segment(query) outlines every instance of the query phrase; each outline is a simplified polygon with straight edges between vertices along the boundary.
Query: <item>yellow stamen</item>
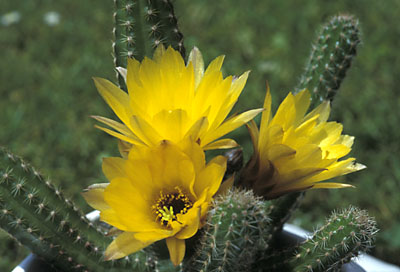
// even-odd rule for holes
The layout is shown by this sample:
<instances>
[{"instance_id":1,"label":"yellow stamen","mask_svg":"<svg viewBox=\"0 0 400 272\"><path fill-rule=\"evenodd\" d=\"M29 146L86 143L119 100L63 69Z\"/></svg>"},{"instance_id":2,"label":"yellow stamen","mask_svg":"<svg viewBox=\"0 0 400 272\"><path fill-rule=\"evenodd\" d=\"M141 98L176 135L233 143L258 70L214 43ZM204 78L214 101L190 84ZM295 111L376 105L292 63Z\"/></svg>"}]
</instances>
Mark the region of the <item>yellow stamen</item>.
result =
<instances>
[{"instance_id":1,"label":"yellow stamen","mask_svg":"<svg viewBox=\"0 0 400 272\"><path fill-rule=\"evenodd\" d=\"M161 219L161 220L168 221L168 222L174 220L172 219L176 219L176 216L174 214L173 208L171 205L169 211L168 208L165 206L163 206L163 209L160 209L158 210L162 216Z\"/></svg>"}]
</instances>

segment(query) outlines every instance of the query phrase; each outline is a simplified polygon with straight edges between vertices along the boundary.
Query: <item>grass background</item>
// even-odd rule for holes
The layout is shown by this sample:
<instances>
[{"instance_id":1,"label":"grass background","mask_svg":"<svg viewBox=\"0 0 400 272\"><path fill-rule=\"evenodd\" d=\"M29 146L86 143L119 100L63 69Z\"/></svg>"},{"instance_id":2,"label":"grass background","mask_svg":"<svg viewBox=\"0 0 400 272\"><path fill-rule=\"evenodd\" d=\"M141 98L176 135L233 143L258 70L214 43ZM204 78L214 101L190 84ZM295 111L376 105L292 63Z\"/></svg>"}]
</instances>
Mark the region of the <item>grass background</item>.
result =
<instances>
[{"instance_id":1,"label":"grass background","mask_svg":"<svg viewBox=\"0 0 400 272\"><path fill-rule=\"evenodd\" d=\"M400 55L398 49L400 42L400 2L395 0L377 1L370 0L336 1L311 0L297 1L180 0L174 3L188 50L195 44L201 49L207 63L220 54L226 54L224 74L238 74L251 69L251 76L236 108L237 111L261 106L265 90L265 80L269 81L275 107L298 82L317 30L330 16L340 13L353 14L360 19L363 43L334 103L331 119L343 122L346 133L357 137L352 154L360 162L368 166L367 170L338 179L355 185L357 189L337 190L317 190L309 192L302 206L294 217L293 222L309 229L321 223L331 210L353 204L368 210L377 220L381 230L373 254L380 258L399 265L400 245L399 199L400 183L400 126L400 98L397 94L400 83ZM21 16L19 22L8 26L0 24L0 144L23 156L51 177L56 184L61 185L69 196L88 210L79 193L87 185L104 180L101 171L101 157L117 155L116 140L93 128L95 122L88 117L93 114L113 116L96 91L91 76L115 79L111 55L112 1L35 0L0 1L0 16L16 10ZM28 252L0 230L0 271L10 271ZM53 26L45 24L43 18L49 10L60 13L60 24ZM250 147L246 132L243 128L236 135L243 146Z\"/></svg>"}]
</instances>

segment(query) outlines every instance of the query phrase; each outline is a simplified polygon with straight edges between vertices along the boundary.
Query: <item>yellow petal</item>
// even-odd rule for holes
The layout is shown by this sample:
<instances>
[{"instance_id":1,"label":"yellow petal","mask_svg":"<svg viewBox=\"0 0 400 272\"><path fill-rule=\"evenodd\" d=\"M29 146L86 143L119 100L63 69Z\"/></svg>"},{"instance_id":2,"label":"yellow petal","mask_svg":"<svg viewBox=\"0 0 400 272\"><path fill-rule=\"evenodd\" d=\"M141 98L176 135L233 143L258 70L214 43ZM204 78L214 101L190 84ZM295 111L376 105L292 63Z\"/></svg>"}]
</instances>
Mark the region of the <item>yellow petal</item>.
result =
<instances>
[{"instance_id":1,"label":"yellow petal","mask_svg":"<svg viewBox=\"0 0 400 272\"><path fill-rule=\"evenodd\" d=\"M178 214L178 221L181 222L182 220L185 225L175 236L176 238L181 239L186 239L190 238L195 235L199 228L200 221L201 209L200 207L194 207L196 208L191 208L187 214L182 215Z\"/></svg>"},{"instance_id":2,"label":"yellow petal","mask_svg":"<svg viewBox=\"0 0 400 272\"><path fill-rule=\"evenodd\" d=\"M153 117L152 124L153 127L157 128L157 134L164 135L164 139L177 143L183 138L183 135L185 135L188 128L189 118L186 111L179 109L173 110L163 110L158 113Z\"/></svg>"},{"instance_id":3,"label":"yellow petal","mask_svg":"<svg viewBox=\"0 0 400 272\"><path fill-rule=\"evenodd\" d=\"M100 215L100 220L123 231L128 231L129 229L119 218L116 212L111 208L105 210L101 210Z\"/></svg>"},{"instance_id":4,"label":"yellow petal","mask_svg":"<svg viewBox=\"0 0 400 272\"><path fill-rule=\"evenodd\" d=\"M296 115L296 117L294 123L295 126L297 126L302 120L306 112L310 105L311 101L311 97L310 93L306 90L303 90L294 96Z\"/></svg>"},{"instance_id":5,"label":"yellow petal","mask_svg":"<svg viewBox=\"0 0 400 272\"><path fill-rule=\"evenodd\" d=\"M124 159L128 159L129 151L131 150L132 146L133 145L125 141L119 140L118 143L118 149L121 155Z\"/></svg>"},{"instance_id":6,"label":"yellow petal","mask_svg":"<svg viewBox=\"0 0 400 272\"><path fill-rule=\"evenodd\" d=\"M164 46L162 43L156 47L156 49L153 54L153 60L157 62L160 62L162 58L166 51Z\"/></svg>"},{"instance_id":7,"label":"yellow petal","mask_svg":"<svg viewBox=\"0 0 400 272\"><path fill-rule=\"evenodd\" d=\"M95 128L102 130L110 135L115 137L123 141L125 141L135 145L142 145L143 143L141 140L137 141L135 140L136 136L135 138L129 137L125 135L121 134L109 129L95 125Z\"/></svg>"},{"instance_id":8,"label":"yellow petal","mask_svg":"<svg viewBox=\"0 0 400 272\"><path fill-rule=\"evenodd\" d=\"M355 158L348 158L348 159L340 161L329 167L328 171L325 171L315 176L310 179L310 182L316 182L331 179L331 178L343 175L357 171L367 168L363 165L354 163Z\"/></svg>"},{"instance_id":9,"label":"yellow petal","mask_svg":"<svg viewBox=\"0 0 400 272\"><path fill-rule=\"evenodd\" d=\"M122 67L116 67L116 69L118 72L123 78L126 84L126 82L127 78L126 80L127 74L127 69Z\"/></svg>"},{"instance_id":10,"label":"yellow petal","mask_svg":"<svg viewBox=\"0 0 400 272\"><path fill-rule=\"evenodd\" d=\"M138 251L142 249L155 242L157 240L149 241L145 241L136 240L133 233L124 232L118 236L107 248L105 252L105 260L113 260L122 258L130 254Z\"/></svg>"},{"instance_id":11,"label":"yellow petal","mask_svg":"<svg viewBox=\"0 0 400 272\"><path fill-rule=\"evenodd\" d=\"M284 157L290 157L295 155L296 154L296 150L293 149L286 145L281 144L277 144L270 147L267 151L269 160L274 161L276 161L283 158Z\"/></svg>"},{"instance_id":12,"label":"yellow petal","mask_svg":"<svg viewBox=\"0 0 400 272\"><path fill-rule=\"evenodd\" d=\"M353 185L347 184L336 183L324 182L320 182L313 185L312 189L321 188L356 188Z\"/></svg>"},{"instance_id":13,"label":"yellow petal","mask_svg":"<svg viewBox=\"0 0 400 272\"><path fill-rule=\"evenodd\" d=\"M329 153L327 157L328 159L333 158L340 158L346 156L351 150L351 148L342 144L338 144L336 145L332 145L327 148L326 151Z\"/></svg>"},{"instance_id":14,"label":"yellow petal","mask_svg":"<svg viewBox=\"0 0 400 272\"><path fill-rule=\"evenodd\" d=\"M124 124L129 124L129 119L131 114L129 106L129 98L128 94L123 91L109 81L101 78L93 78L93 79L98 90L101 95L106 102L120 119Z\"/></svg>"},{"instance_id":15,"label":"yellow petal","mask_svg":"<svg viewBox=\"0 0 400 272\"><path fill-rule=\"evenodd\" d=\"M143 241L147 241L152 240L152 241L159 240L163 239L167 237L170 237L176 234L182 227L181 225L178 225L178 228L173 228L172 230L168 229L158 229L140 232L135 233L134 235L135 239Z\"/></svg>"},{"instance_id":16,"label":"yellow petal","mask_svg":"<svg viewBox=\"0 0 400 272\"><path fill-rule=\"evenodd\" d=\"M176 266L179 265L182 261L184 257L185 253L185 241L183 240L177 239L173 237L171 237L166 239L166 243L169 251L171 261L175 267Z\"/></svg>"},{"instance_id":17,"label":"yellow petal","mask_svg":"<svg viewBox=\"0 0 400 272\"><path fill-rule=\"evenodd\" d=\"M193 141L197 141L199 139L200 135L205 134L203 133L207 130L209 123L208 125L208 121L207 117L203 117L193 124L193 125L187 132L183 138L188 138L190 137Z\"/></svg>"},{"instance_id":18,"label":"yellow petal","mask_svg":"<svg viewBox=\"0 0 400 272\"><path fill-rule=\"evenodd\" d=\"M179 186L180 188L192 191L193 184L195 180L195 173L193 163L187 155L181 151L178 147L170 143L165 141L160 147L160 153L159 153L163 160L163 165L161 170L162 175L158 183L165 187L172 187ZM160 169L156 169L153 171L160 171ZM155 179L154 182L158 182Z\"/></svg>"},{"instance_id":19,"label":"yellow petal","mask_svg":"<svg viewBox=\"0 0 400 272\"><path fill-rule=\"evenodd\" d=\"M215 100L220 100L224 102L222 104L218 106L219 108L218 112L215 117L213 124L213 126L209 129L214 129L218 127L223 121L227 116L237 101L239 96L241 93L247 80L250 71L247 71L238 78L233 80L232 81L231 85L227 94L223 93L224 92L220 93L226 98L219 98Z\"/></svg>"},{"instance_id":20,"label":"yellow petal","mask_svg":"<svg viewBox=\"0 0 400 272\"><path fill-rule=\"evenodd\" d=\"M132 127L133 132L147 145L149 146L153 146L158 145L161 140L163 140L162 138L154 128L145 120L138 116L132 116L130 120L131 120L130 123Z\"/></svg>"},{"instance_id":21,"label":"yellow petal","mask_svg":"<svg viewBox=\"0 0 400 272\"><path fill-rule=\"evenodd\" d=\"M308 114L304 117L303 122L318 115L319 116L318 118L319 122L326 122L328 119L330 112L330 105L329 101L325 101L322 103Z\"/></svg>"},{"instance_id":22,"label":"yellow petal","mask_svg":"<svg viewBox=\"0 0 400 272\"><path fill-rule=\"evenodd\" d=\"M227 193L233 186L233 185L235 178L234 174L226 180L224 180L220 186L220 187L215 195L223 195Z\"/></svg>"},{"instance_id":23,"label":"yellow petal","mask_svg":"<svg viewBox=\"0 0 400 272\"><path fill-rule=\"evenodd\" d=\"M102 167L103 172L109 181L110 181L117 177L121 177L125 176L125 172L124 167L126 160L123 159L118 157L109 157L107 158L103 158L103 162Z\"/></svg>"},{"instance_id":24,"label":"yellow petal","mask_svg":"<svg viewBox=\"0 0 400 272\"><path fill-rule=\"evenodd\" d=\"M278 186L279 186L279 190L285 190L286 188L293 187L304 187L305 185L309 185L308 180L306 180L310 178L326 170L327 169L319 168L299 168L301 169L296 169L292 170L289 172L281 174L280 175L279 180L280 178L280 183L274 189L278 190ZM302 182L304 181L308 182L306 183Z\"/></svg>"},{"instance_id":25,"label":"yellow petal","mask_svg":"<svg viewBox=\"0 0 400 272\"><path fill-rule=\"evenodd\" d=\"M202 141L202 145L206 145L211 142L232 131L248 122L261 112L264 110L262 109L257 109L253 110L248 111L233 117L226 121L218 128L212 133L207 134L207 135Z\"/></svg>"},{"instance_id":26,"label":"yellow petal","mask_svg":"<svg viewBox=\"0 0 400 272\"><path fill-rule=\"evenodd\" d=\"M110 208L108 204L105 202L104 197L104 192L105 188L110 184L108 183L102 183L100 184L96 184L90 185L83 193L82 191L82 195L88 204L95 209L99 210L103 210L108 209Z\"/></svg>"},{"instance_id":27,"label":"yellow petal","mask_svg":"<svg viewBox=\"0 0 400 272\"><path fill-rule=\"evenodd\" d=\"M181 144L183 152L190 158L193 164L195 172L197 173L199 172L204 168L206 163L205 156L203 149L196 142L189 138L186 138Z\"/></svg>"},{"instance_id":28,"label":"yellow petal","mask_svg":"<svg viewBox=\"0 0 400 272\"><path fill-rule=\"evenodd\" d=\"M295 103L294 97L293 97L292 93L289 93L282 103L280 105L275 115L272 119L270 124L273 125L279 125L285 130L291 126L292 126L296 118Z\"/></svg>"},{"instance_id":29,"label":"yellow petal","mask_svg":"<svg viewBox=\"0 0 400 272\"><path fill-rule=\"evenodd\" d=\"M134 86L141 85L140 80L138 77L140 65L140 63L136 60L132 58L127 58L127 69L126 82L129 94L133 91L134 87Z\"/></svg>"},{"instance_id":30,"label":"yellow petal","mask_svg":"<svg viewBox=\"0 0 400 272\"><path fill-rule=\"evenodd\" d=\"M107 125L116 130L122 134L129 137L135 139L133 140L139 141L139 140L131 131L131 130L124 125L120 123L110 119L104 117L98 116L90 116L94 119L102 123Z\"/></svg>"},{"instance_id":31,"label":"yellow petal","mask_svg":"<svg viewBox=\"0 0 400 272\"><path fill-rule=\"evenodd\" d=\"M195 82L195 89L197 88L203 76L204 72L204 63L202 55L200 51L197 47L194 47L190 53L189 55L188 62L188 63L192 63L193 67Z\"/></svg>"},{"instance_id":32,"label":"yellow petal","mask_svg":"<svg viewBox=\"0 0 400 272\"><path fill-rule=\"evenodd\" d=\"M218 71L216 72L219 72L221 69L225 56L222 55L214 59L209 65L206 70L205 74L206 74Z\"/></svg>"},{"instance_id":33,"label":"yellow petal","mask_svg":"<svg viewBox=\"0 0 400 272\"><path fill-rule=\"evenodd\" d=\"M265 136L266 138L266 130L270 122L271 116L271 106L272 100L270 91L268 83L266 85L266 94L263 107L264 109L264 111L263 111L260 123L260 141L262 142L266 141Z\"/></svg>"},{"instance_id":34,"label":"yellow petal","mask_svg":"<svg viewBox=\"0 0 400 272\"><path fill-rule=\"evenodd\" d=\"M207 165L206 168L197 175L195 184L194 185L194 191L197 196L200 196L203 191L207 188L209 188L209 193L211 196L215 194L219 188L226 169L227 158L223 156L217 156L210 161Z\"/></svg>"},{"instance_id":35,"label":"yellow petal","mask_svg":"<svg viewBox=\"0 0 400 272\"><path fill-rule=\"evenodd\" d=\"M115 212L117 215L120 222L125 225L127 231L136 232L142 231L143 229L147 229L148 231L161 228L160 224L154 220L154 216L152 208L151 208L154 203L154 200L149 193L144 192L136 187L126 178L115 178L105 190L104 193L104 199Z\"/></svg>"},{"instance_id":36,"label":"yellow petal","mask_svg":"<svg viewBox=\"0 0 400 272\"><path fill-rule=\"evenodd\" d=\"M248 130L253 144L253 150L254 154L258 153L258 149L259 131L257 125L254 120L251 120L250 122L246 124Z\"/></svg>"},{"instance_id":37,"label":"yellow petal","mask_svg":"<svg viewBox=\"0 0 400 272\"><path fill-rule=\"evenodd\" d=\"M232 139L221 139L208 144L202 148L205 150L223 149L228 149L233 148L238 146L238 144Z\"/></svg>"}]
</instances>

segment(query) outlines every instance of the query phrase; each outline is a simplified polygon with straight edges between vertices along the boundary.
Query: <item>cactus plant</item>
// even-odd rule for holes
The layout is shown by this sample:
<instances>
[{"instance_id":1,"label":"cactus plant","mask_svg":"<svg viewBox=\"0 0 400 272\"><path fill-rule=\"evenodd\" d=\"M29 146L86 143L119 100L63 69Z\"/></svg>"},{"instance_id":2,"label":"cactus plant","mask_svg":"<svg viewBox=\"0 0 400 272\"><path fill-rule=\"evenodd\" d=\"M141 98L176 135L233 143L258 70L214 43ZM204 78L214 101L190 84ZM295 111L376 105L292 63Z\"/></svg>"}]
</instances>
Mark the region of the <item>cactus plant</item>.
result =
<instances>
[{"instance_id":1,"label":"cactus plant","mask_svg":"<svg viewBox=\"0 0 400 272\"><path fill-rule=\"evenodd\" d=\"M190 179L183 174L182 168L176 170L189 185L187 194L161 193L164 198L158 205L156 220L166 228L160 231L160 227L150 235L146 232L141 233L142 240L136 237L140 232L123 231L138 249L145 238L149 240L164 231L176 240L167 242L167 247L173 247L187 238L187 255L183 262L176 266L172 265L165 253L166 247L155 240L153 245L119 260L105 261L103 255L104 250L110 243L118 247L118 240L112 241L111 235L120 231L107 225L101 228L98 222L89 222L78 208L35 169L22 159L0 148L0 227L6 230L16 239L60 271L150 271L159 272L198 271L326 271L335 270L362 251L367 251L372 245L377 228L372 218L365 212L353 207L332 215L325 224L303 243L282 249L279 236L283 225L295 211L304 196L304 192L291 193L272 200L268 200L255 196L252 190L230 189L236 174L242 170L243 164L242 149L238 148L225 154L228 160L223 182L210 208L207 201L195 208L197 213L203 213L202 220L191 219L196 229L201 229L196 235L188 224L179 229L180 220L193 205L192 200L200 196ZM115 0L113 56L119 87L126 91L125 75L126 58L134 58L140 61L151 54L159 44L174 47L184 59L185 53L182 35L179 30L172 3L168 0ZM314 46L304 74L295 90L310 89L314 105L326 99L332 101L356 53L356 48L360 41L357 20L350 16L335 16L323 27ZM193 141L193 146L200 150L199 155L181 154L183 159L191 155L195 157L191 166L186 165L187 160L182 159L179 167L198 168L205 160L199 141ZM195 67L195 77L209 77L212 72L205 72L202 64L196 49L189 59ZM121 171L113 159L105 172L109 176ZM226 158L218 157L206 171L217 171L214 164L224 165ZM125 142L119 144L125 161L129 156L129 149L135 147L124 148ZM95 200L102 205L109 205L105 195ZM212 64L210 70L218 68L223 63L221 58ZM196 128L199 134L206 122L202 119ZM182 247L168 251L177 255L182 254ZM170 223L181 232L171 234ZM135 252L125 244L120 246L128 252ZM234 97L235 90L229 90L229 98ZM106 119L109 123L121 128L116 122ZM186 196L183 209L181 194ZM119 221L111 213L111 221ZM102 193L107 189L101 187Z\"/></svg>"}]
</instances>

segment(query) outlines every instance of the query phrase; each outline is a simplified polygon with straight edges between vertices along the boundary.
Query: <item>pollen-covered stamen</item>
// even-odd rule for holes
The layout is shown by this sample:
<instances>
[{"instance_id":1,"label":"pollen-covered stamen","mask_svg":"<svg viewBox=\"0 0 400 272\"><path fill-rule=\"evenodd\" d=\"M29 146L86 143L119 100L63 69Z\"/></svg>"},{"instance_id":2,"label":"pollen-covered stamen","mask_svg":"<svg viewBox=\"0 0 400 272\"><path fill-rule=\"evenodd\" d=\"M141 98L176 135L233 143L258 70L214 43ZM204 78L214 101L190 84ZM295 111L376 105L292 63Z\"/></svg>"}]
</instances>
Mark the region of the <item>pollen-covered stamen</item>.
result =
<instances>
[{"instance_id":1,"label":"pollen-covered stamen","mask_svg":"<svg viewBox=\"0 0 400 272\"><path fill-rule=\"evenodd\" d=\"M177 221L177 214L186 214L193 205L192 203L185 193L178 187L175 188L176 191L171 193L165 194L162 192L160 192L160 196L155 205L152 206L155 213L158 221L165 226L167 226L173 221Z\"/></svg>"}]
</instances>

